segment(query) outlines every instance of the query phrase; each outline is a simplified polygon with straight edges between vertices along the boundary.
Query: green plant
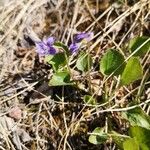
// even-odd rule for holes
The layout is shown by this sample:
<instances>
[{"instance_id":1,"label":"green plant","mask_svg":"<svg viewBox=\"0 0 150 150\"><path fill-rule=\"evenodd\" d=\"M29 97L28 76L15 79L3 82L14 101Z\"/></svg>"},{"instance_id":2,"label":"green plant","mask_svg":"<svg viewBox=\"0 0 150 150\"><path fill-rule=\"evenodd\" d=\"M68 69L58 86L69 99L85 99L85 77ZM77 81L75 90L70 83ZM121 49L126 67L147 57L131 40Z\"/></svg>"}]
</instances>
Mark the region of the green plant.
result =
<instances>
[{"instance_id":1,"label":"green plant","mask_svg":"<svg viewBox=\"0 0 150 150\"><path fill-rule=\"evenodd\" d=\"M45 61L52 66L53 73L49 82L49 86L58 86L77 85L77 81L72 78L73 75L71 70L75 69L85 75L89 75L90 72L93 66L92 56L88 50L87 54L85 51L80 51L83 43L85 47L87 43L86 41L91 41L91 33L82 33L75 35L73 43L69 47L61 42L56 41L51 37L45 41L36 43L37 47L37 51L40 55L45 56ZM118 50L114 49L110 49L106 52L102 58L99 63L99 73L102 73L103 76L108 79L111 77L119 77L119 81L118 88L114 89L111 95L105 95L109 98L113 97L113 94L121 87L129 85L137 80L142 79L143 75L144 69L141 64L141 57L146 53L150 52L150 38L145 36L141 37L137 37L133 39L129 42L128 47L129 55L125 57ZM150 146L150 142L149 138L150 134L150 117L144 113L140 107L136 107L130 110L125 110L122 114L121 112L122 118L130 123L128 135L123 135L118 133L111 128L106 132L105 128L101 128L97 127L89 136L89 142L95 144L101 144L105 142L109 139L111 139L117 144L120 149L128 150L132 149L137 150L148 150ZM84 102L91 105L95 105L98 103L92 94L92 97L90 92L83 97ZM76 56L76 61L71 66L72 56ZM134 103L138 103L135 100Z\"/></svg>"},{"instance_id":2,"label":"green plant","mask_svg":"<svg viewBox=\"0 0 150 150\"><path fill-rule=\"evenodd\" d=\"M144 37L137 37L131 40L129 43L128 49L130 53L130 55L125 59L121 53L120 54L118 50L113 49L109 49L104 55L100 61L100 72L107 78L116 76L120 76L119 88L120 87L127 85L129 85L137 80L142 79L144 70L142 67L141 62L141 58L144 54L149 53L150 49L150 38L148 37L142 36ZM130 110L124 109L124 112L122 112L122 116L125 120L129 122L130 126L129 128L128 135L124 135L117 133L111 128L106 132L104 128L97 128L90 134L89 138L89 142L95 144L100 144L107 141L107 140L111 139L117 144L120 149L129 150L149 150L150 146L150 138L149 140L150 132L150 117L139 107L134 107ZM137 103L136 99L134 102ZM131 105L135 104L133 103L133 101ZM117 89L114 90L117 91Z\"/></svg>"}]
</instances>

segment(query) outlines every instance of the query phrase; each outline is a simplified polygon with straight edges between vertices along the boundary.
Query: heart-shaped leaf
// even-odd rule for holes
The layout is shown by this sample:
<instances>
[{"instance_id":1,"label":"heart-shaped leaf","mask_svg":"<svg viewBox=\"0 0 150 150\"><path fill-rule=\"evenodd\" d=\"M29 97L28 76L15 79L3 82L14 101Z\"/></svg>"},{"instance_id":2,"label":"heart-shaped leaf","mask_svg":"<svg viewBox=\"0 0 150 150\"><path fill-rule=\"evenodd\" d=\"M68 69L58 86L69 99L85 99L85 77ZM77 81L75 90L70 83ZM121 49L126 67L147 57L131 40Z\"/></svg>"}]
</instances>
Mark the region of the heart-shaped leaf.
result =
<instances>
[{"instance_id":1,"label":"heart-shaped leaf","mask_svg":"<svg viewBox=\"0 0 150 150\"><path fill-rule=\"evenodd\" d=\"M122 114L123 118L127 119L130 123L132 126L137 126L137 125L145 128L150 129L150 117L139 107L136 108L131 110L126 111L128 112L123 112Z\"/></svg>"},{"instance_id":2,"label":"heart-shaped leaf","mask_svg":"<svg viewBox=\"0 0 150 150\"><path fill-rule=\"evenodd\" d=\"M143 150L149 150L150 146L150 130L148 130L148 129L137 126L133 126L135 127L130 127L130 136L134 138L137 142L138 144L139 142L140 149Z\"/></svg>"},{"instance_id":3,"label":"heart-shaped leaf","mask_svg":"<svg viewBox=\"0 0 150 150\"><path fill-rule=\"evenodd\" d=\"M136 56L140 56L144 55L147 51L150 51L150 37L144 36L140 37L136 37L131 40L130 40L129 45L129 49L132 53L133 52L137 50L137 52L133 55Z\"/></svg>"},{"instance_id":4,"label":"heart-shaped leaf","mask_svg":"<svg viewBox=\"0 0 150 150\"><path fill-rule=\"evenodd\" d=\"M127 140L123 143L123 146L124 150L140 150L139 144L134 140L136 139L131 138Z\"/></svg>"},{"instance_id":5,"label":"heart-shaped leaf","mask_svg":"<svg viewBox=\"0 0 150 150\"><path fill-rule=\"evenodd\" d=\"M113 49L110 49L102 58L100 62L100 72L104 74L105 75L109 75L113 73L114 71L114 75L118 75L122 73L123 70L125 65L124 62L124 57L117 51Z\"/></svg>"},{"instance_id":6,"label":"heart-shaped leaf","mask_svg":"<svg viewBox=\"0 0 150 150\"><path fill-rule=\"evenodd\" d=\"M131 57L128 61L124 70L121 76L121 84L124 85L128 85L133 82L137 80L142 78L143 74L143 70L139 60L137 57Z\"/></svg>"},{"instance_id":7,"label":"heart-shaped leaf","mask_svg":"<svg viewBox=\"0 0 150 150\"><path fill-rule=\"evenodd\" d=\"M93 144L101 144L107 140L108 139L108 135L104 132L104 128L96 127L98 128L95 128L91 135L89 137L89 142Z\"/></svg>"},{"instance_id":8,"label":"heart-shaped leaf","mask_svg":"<svg viewBox=\"0 0 150 150\"><path fill-rule=\"evenodd\" d=\"M90 54L85 53L81 53L78 58L76 63L76 67L79 68L77 69L84 72L89 71L90 67L91 69L92 63L92 58Z\"/></svg>"},{"instance_id":9,"label":"heart-shaped leaf","mask_svg":"<svg viewBox=\"0 0 150 150\"><path fill-rule=\"evenodd\" d=\"M117 145L120 149L123 149L123 141L124 143L127 139L131 139L130 138L129 136L124 136L126 135L122 136L124 135L118 133L115 131L111 131L111 137L112 139Z\"/></svg>"},{"instance_id":10,"label":"heart-shaped leaf","mask_svg":"<svg viewBox=\"0 0 150 150\"><path fill-rule=\"evenodd\" d=\"M49 80L49 85L52 86L59 86L70 85L74 84L70 81L70 74L66 71L61 71L63 72L58 72L54 74L53 75L50 81Z\"/></svg>"},{"instance_id":11,"label":"heart-shaped leaf","mask_svg":"<svg viewBox=\"0 0 150 150\"><path fill-rule=\"evenodd\" d=\"M54 70L56 71L60 68L66 65L67 63L65 55L65 53L58 53L54 55L49 55L45 57L45 61L50 64L51 64Z\"/></svg>"}]
</instances>

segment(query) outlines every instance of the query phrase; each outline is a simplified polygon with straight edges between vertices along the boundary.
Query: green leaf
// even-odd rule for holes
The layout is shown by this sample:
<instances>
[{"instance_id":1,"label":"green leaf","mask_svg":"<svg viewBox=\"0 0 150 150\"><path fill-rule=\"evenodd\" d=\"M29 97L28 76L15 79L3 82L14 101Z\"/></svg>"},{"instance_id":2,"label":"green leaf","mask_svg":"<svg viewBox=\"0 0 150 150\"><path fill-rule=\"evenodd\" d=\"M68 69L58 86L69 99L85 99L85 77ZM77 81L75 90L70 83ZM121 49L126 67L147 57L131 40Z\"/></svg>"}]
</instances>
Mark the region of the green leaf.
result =
<instances>
[{"instance_id":1,"label":"green leaf","mask_svg":"<svg viewBox=\"0 0 150 150\"><path fill-rule=\"evenodd\" d=\"M81 53L79 56L78 60L77 58L76 66L78 69L79 70L84 72L89 71L90 67L91 69L92 63L92 58L90 54L85 53Z\"/></svg>"},{"instance_id":2,"label":"green leaf","mask_svg":"<svg viewBox=\"0 0 150 150\"><path fill-rule=\"evenodd\" d=\"M93 97L89 95L85 95L84 98L83 98L85 103L93 105L96 105L96 101Z\"/></svg>"},{"instance_id":3,"label":"green leaf","mask_svg":"<svg viewBox=\"0 0 150 150\"><path fill-rule=\"evenodd\" d=\"M53 75L50 81L49 80L49 85L52 86L59 86L70 85L74 84L70 81L70 74L66 71L61 71L63 72L58 72L54 74Z\"/></svg>"},{"instance_id":4,"label":"green leaf","mask_svg":"<svg viewBox=\"0 0 150 150\"><path fill-rule=\"evenodd\" d=\"M102 58L100 62L100 69L101 73L103 73L105 75L109 75L113 73L114 71L114 75L118 75L121 74L125 66L124 59L124 57L119 52L114 49L110 49Z\"/></svg>"},{"instance_id":5,"label":"green leaf","mask_svg":"<svg viewBox=\"0 0 150 150\"><path fill-rule=\"evenodd\" d=\"M142 67L138 58L136 57L131 57L128 61L126 66L121 76L121 84L124 85L128 85L133 82L137 80L142 78L143 74L143 72Z\"/></svg>"},{"instance_id":6,"label":"green leaf","mask_svg":"<svg viewBox=\"0 0 150 150\"><path fill-rule=\"evenodd\" d=\"M149 150L150 146L150 130L147 129L142 127L136 126L132 127L130 127L130 136L134 138L137 142L137 144L138 142L141 149L142 150Z\"/></svg>"},{"instance_id":7,"label":"green leaf","mask_svg":"<svg viewBox=\"0 0 150 150\"><path fill-rule=\"evenodd\" d=\"M150 37L144 36L140 37L136 37L131 40L130 40L129 44L129 48L130 52L134 52L135 51L139 48L139 50L133 55L136 56L140 56L144 55L147 51L150 51L150 43ZM146 42L148 39L149 41L147 42ZM143 46L141 48L138 47ZM144 44L145 41L146 43ZM143 43L144 45L142 46Z\"/></svg>"},{"instance_id":8,"label":"green leaf","mask_svg":"<svg viewBox=\"0 0 150 150\"><path fill-rule=\"evenodd\" d=\"M95 129L89 137L89 142L93 144L101 144L107 140L108 139L108 135L104 132L104 128L97 127L96 129L95 127Z\"/></svg>"},{"instance_id":9,"label":"green leaf","mask_svg":"<svg viewBox=\"0 0 150 150\"><path fill-rule=\"evenodd\" d=\"M120 149L123 149L123 142L127 141L126 140L130 138L131 137L129 137L125 135L123 137L123 135L118 133L114 131L111 131L111 137L113 140L117 145ZM112 135L113 135L113 136L112 137Z\"/></svg>"},{"instance_id":10,"label":"green leaf","mask_svg":"<svg viewBox=\"0 0 150 150\"><path fill-rule=\"evenodd\" d=\"M123 143L123 146L124 150L140 150L140 148L138 144L135 140L135 139L132 138L127 140Z\"/></svg>"},{"instance_id":11,"label":"green leaf","mask_svg":"<svg viewBox=\"0 0 150 150\"><path fill-rule=\"evenodd\" d=\"M66 65L67 63L65 55L65 53L58 53L54 55L49 55L45 57L45 61L50 64L51 64L54 70L56 71L60 68Z\"/></svg>"},{"instance_id":12,"label":"green leaf","mask_svg":"<svg viewBox=\"0 0 150 150\"><path fill-rule=\"evenodd\" d=\"M123 118L127 119L130 123L132 126L136 126L137 125L145 128L150 129L150 117L139 107L136 108L131 110L126 111L128 112L123 112L122 114Z\"/></svg>"},{"instance_id":13,"label":"green leaf","mask_svg":"<svg viewBox=\"0 0 150 150\"><path fill-rule=\"evenodd\" d=\"M55 42L54 45L56 47L63 50L63 52L65 52L68 56L70 52L68 46L67 47L64 43L57 41L59 42Z\"/></svg>"}]
</instances>

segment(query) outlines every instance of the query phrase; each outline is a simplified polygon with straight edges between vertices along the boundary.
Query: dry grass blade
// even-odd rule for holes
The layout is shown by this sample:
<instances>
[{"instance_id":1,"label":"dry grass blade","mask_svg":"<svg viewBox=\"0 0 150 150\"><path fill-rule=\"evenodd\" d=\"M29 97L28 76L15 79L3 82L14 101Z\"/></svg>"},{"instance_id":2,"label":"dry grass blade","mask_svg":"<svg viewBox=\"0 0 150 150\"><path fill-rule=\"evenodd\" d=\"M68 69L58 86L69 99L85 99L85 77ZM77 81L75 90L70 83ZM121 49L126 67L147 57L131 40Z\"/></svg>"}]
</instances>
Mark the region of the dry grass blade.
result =
<instances>
[{"instance_id":1,"label":"dry grass blade","mask_svg":"<svg viewBox=\"0 0 150 150\"><path fill-rule=\"evenodd\" d=\"M90 144L88 140L89 135L86 133L90 133L97 127L104 127L106 133L109 133L109 124L113 124L112 129L124 135L128 129L128 125L121 117L119 113L141 107L149 116L150 110L149 70L150 58L149 52L140 60L144 71L143 78L130 86L124 86L120 87L120 76L117 77L112 74L104 77L99 70L99 62L106 51L111 48L119 50L127 62L144 44L150 42L150 38L132 53L129 53L127 43L132 37L145 35L150 36L149 26L150 8L150 0L132 1L127 0L116 1L104 0L105 1L94 0L6 0L8 1L0 0L0 107L0 149L5 150L9 149L14 150L36 150L49 150L67 150L92 149L96 150L105 149L118 149L117 145L111 140L108 140L99 146ZM81 51L85 51L87 55L90 54L94 63L91 70L86 73L81 73L77 68L75 64L77 60L78 55L74 55L70 56L69 64L71 75L76 82L77 86L51 87L47 84L54 72L51 65L46 64L42 57L38 56L35 50L35 41L39 41L50 36L54 36L58 40L69 46L73 39L75 33L82 32L93 32L95 37L86 45L81 48ZM93 104L84 101L85 95L91 96L91 98L97 101ZM130 106L131 102L137 100L135 105Z\"/></svg>"}]
</instances>

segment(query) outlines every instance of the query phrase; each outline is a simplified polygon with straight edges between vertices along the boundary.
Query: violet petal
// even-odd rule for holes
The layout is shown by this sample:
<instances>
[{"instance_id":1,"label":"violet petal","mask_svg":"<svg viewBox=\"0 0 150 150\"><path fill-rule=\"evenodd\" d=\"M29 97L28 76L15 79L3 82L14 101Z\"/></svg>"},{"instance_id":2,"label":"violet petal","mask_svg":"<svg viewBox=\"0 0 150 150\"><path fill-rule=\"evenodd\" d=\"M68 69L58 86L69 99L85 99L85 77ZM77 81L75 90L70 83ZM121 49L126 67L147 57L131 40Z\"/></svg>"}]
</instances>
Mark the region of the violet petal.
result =
<instances>
[{"instance_id":1,"label":"violet petal","mask_svg":"<svg viewBox=\"0 0 150 150\"><path fill-rule=\"evenodd\" d=\"M93 32L85 33L86 32L83 32L76 34L74 38L74 42L77 43L78 43L85 39L85 40L90 41L91 40L93 36Z\"/></svg>"},{"instance_id":2,"label":"violet petal","mask_svg":"<svg viewBox=\"0 0 150 150\"><path fill-rule=\"evenodd\" d=\"M50 48L49 46L48 54L53 55L57 54L56 53L56 49L55 48L51 46Z\"/></svg>"},{"instance_id":3,"label":"violet petal","mask_svg":"<svg viewBox=\"0 0 150 150\"><path fill-rule=\"evenodd\" d=\"M71 52L72 53L73 53L77 52L79 48L79 44L75 43L72 43L69 47L69 48Z\"/></svg>"},{"instance_id":4,"label":"violet petal","mask_svg":"<svg viewBox=\"0 0 150 150\"><path fill-rule=\"evenodd\" d=\"M46 45L51 46L54 44L55 40L55 38L54 37L50 37L46 40L44 40L44 43L46 43Z\"/></svg>"},{"instance_id":5,"label":"violet petal","mask_svg":"<svg viewBox=\"0 0 150 150\"><path fill-rule=\"evenodd\" d=\"M34 44L36 44L36 52L40 55L45 55L48 48L47 45L46 45L42 42L38 42Z\"/></svg>"}]
</instances>

